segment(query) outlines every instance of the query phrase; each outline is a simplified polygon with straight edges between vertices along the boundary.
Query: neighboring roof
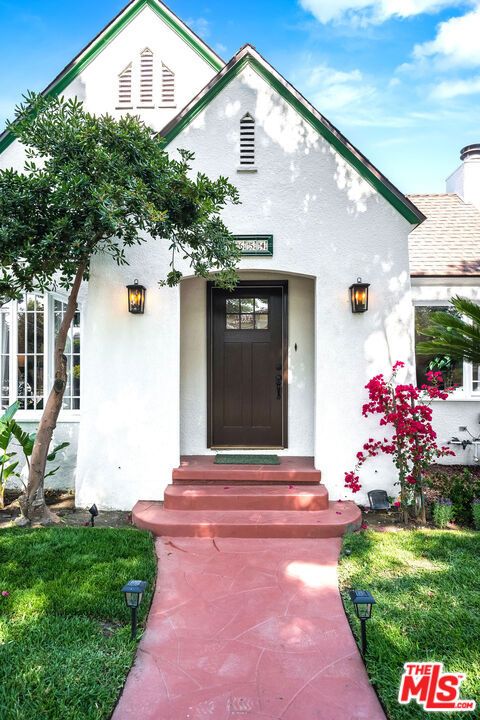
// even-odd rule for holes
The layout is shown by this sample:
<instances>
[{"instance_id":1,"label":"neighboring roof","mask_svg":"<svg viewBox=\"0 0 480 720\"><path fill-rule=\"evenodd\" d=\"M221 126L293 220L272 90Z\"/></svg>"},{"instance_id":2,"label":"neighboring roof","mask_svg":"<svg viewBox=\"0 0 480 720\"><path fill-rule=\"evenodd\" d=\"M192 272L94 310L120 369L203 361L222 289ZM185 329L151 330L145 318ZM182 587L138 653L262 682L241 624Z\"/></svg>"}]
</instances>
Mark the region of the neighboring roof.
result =
<instances>
[{"instance_id":1,"label":"neighboring roof","mask_svg":"<svg viewBox=\"0 0 480 720\"><path fill-rule=\"evenodd\" d=\"M331 144L340 155L356 169L363 178L367 181L410 223L416 225L425 219L421 211L404 195L354 146L284 78L250 45L245 45L239 51L180 113L168 123L160 133L168 144L217 96L226 85L240 73L245 66L249 65L271 86L313 127Z\"/></svg>"},{"instance_id":2,"label":"neighboring roof","mask_svg":"<svg viewBox=\"0 0 480 720\"><path fill-rule=\"evenodd\" d=\"M56 96L60 94L109 43L147 6L149 7L198 54L216 71L220 70L225 64L222 58L172 12L168 7L158 0L131 0L100 32L57 76L41 93L46 96ZM8 147L15 139L13 134L6 129L0 136L0 153Z\"/></svg>"},{"instance_id":3,"label":"neighboring roof","mask_svg":"<svg viewBox=\"0 0 480 720\"><path fill-rule=\"evenodd\" d=\"M408 196L426 216L426 220L411 232L409 238L410 262L410 272L412 276L444 277L449 276L480 276L480 211L473 205L465 202L455 193L443 194L411 195Z\"/></svg>"}]
</instances>

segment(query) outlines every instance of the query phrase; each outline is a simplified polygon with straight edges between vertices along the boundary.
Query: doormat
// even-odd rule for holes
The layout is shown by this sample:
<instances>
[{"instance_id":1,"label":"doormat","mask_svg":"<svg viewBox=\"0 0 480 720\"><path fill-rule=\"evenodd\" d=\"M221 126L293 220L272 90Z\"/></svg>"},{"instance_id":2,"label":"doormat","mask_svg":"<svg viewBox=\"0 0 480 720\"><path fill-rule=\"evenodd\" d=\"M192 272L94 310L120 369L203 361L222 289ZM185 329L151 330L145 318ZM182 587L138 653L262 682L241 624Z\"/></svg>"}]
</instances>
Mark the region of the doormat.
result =
<instances>
[{"instance_id":1,"label":"doormat","mask_svg":"<svg viewBox=\"0 0 480 720\"><path fill-rule=\"evenodd\" d=\"M280 461L278 456L273 454L266 455L242 454L217 454L214 463L217 464L234 464L257 465L279 465Z\"/></svg>"}]
</instances>

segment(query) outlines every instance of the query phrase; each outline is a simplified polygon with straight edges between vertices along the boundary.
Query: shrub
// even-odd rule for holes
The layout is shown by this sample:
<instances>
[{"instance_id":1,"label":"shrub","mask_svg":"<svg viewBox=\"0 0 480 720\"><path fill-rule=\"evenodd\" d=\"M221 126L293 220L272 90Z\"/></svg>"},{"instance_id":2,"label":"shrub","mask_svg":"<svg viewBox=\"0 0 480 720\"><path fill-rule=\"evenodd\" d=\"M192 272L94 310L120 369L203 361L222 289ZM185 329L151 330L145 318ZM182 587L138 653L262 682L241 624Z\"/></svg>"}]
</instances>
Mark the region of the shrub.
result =
<instances>
[{"instance_id":1,"label":"shrub","mask_svg":"<svg viewBox=\"0 0 480 720\"><path fill-rule=\"evenodd\" d=\"M451 499L439 498L439 500L434 503L433 510L433 516L435 525L440 528L445 528L449 522L453 519L453 507Z\"/></svg>"},{"instance_id":2,"label":"shrub","mask_svg":"<svg viewBox=\"0 0 480 720\"><path fill-rule=\"evenodd\" d=\"M476 530L480 530L480 498L475 498L473 501L472 508L472 512L474 525Z\"/></svg>"},{"instance_id":3,"label":"shrub","mask_svg":"<svg viewBox=\"0 0 480 720\"><path fill-rule=\"evenodd\" d=\"M460 467L436 469L430 472L427 483L428 487L426 492L427 500L433 504L441 498L448 498L452 501L453 509L453 516L456 522L463 525L473 525L473 499L480 496L480 476L466 467L462 470Z\"/></svg>"}]
</instances>

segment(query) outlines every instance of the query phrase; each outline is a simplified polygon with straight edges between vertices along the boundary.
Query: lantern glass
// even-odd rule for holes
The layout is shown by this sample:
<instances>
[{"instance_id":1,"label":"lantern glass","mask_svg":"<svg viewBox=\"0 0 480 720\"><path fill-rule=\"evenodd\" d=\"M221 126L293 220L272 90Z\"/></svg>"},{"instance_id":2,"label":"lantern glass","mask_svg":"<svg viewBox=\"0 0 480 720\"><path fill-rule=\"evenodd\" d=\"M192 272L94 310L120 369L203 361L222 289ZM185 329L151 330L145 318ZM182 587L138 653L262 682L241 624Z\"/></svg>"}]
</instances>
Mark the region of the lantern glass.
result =
<instances>
[{"instance_id":1,"label":"lantern glass","mask_svg":"<svg viewBox=\"0 0 480 720\"><path fill-rule=\"evenodd\" d=\"M352 590L350 593L350 597L354 605L357 617L361 620L365 620L370 619L372 611L372 606L376 602L372 595L368 591L360 590Z\"/></svg>"},{"instance_id":2,"label":"lantern glass","mask_svg":"<svg viewBox=\"0 0 480 720\"><path fill-rule=\"evenodd\" d=\"M137 314L143 314L145 307L145 302L146 288L138 283L138 280L134 280L134 284L127 286L128 296L128 308L130 313Z\"/></svg>"},{"instance_id":3,"label":"lantern glass","mask_svg":"<svg viewBox=\"0 0 480 720\"><path fill-rule=\"evenodd\" d=\"M141 603L147 584L145 581L135 580L131 580L121 589L124 594L127 607L134 609L139 607Z\"/></svg>"},{"instance_id":4,"label":"lantern glass","mask_svg":"<svg viewBox=\"0 0 480 720\"><path fill-rule=\"evenodd\" d=\"M366 312L368 309L369 284L361 282L361 278L358 278L356 283L352 284L350 287L351 304L353 313L359 313Z\"/></svg>"}]
</instances>

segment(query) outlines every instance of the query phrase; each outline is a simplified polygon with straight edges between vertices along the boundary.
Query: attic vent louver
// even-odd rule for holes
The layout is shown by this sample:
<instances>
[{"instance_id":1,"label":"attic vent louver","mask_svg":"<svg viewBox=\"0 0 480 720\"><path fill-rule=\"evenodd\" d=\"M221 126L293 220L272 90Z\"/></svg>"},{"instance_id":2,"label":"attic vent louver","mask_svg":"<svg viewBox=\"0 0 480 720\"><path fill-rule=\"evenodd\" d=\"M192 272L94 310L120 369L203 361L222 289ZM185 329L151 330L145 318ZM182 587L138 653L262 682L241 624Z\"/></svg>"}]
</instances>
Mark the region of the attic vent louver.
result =
<instances>
[{"instance_id":1,"label":"attic vent louver","mask_svg":"<svg viewBox=\"0 0 480 720\"><path fill-rule=\"evenodd\" d=\"M145 48L141 53L140 60L140 107L153 107L153 53L149 48Z\"/></svg>"},{"instance_id":2,"label":"attic vent louver","mask_svg":"<svg viewBox=\"0 0 480 720\"><path fill-rule=\"evenodd\" d=\"M173 72L162 62L162 96L161 103L163 107L175 107L175 76Z\"/></svg>"},{"instance_id":3,"label":"attic vent louver","mask_svg":"<svg viewBox=\"0 0 480 720\"><path fill-rule=\"evenodd\" d=\"M254 168L255 162L255 121L251 114L247 112L240 120L240 169Z\"/></svg>"},{"instance_id":4,"label":"attic vent louver","mask_svg":"<svg viewBox=\"0 0 480 720\"><path fill-rule=\"evenodd\" d=\"M132 65L131 63L118 75L118 108L132 108Z\"/></svg>"}]
</instances>

